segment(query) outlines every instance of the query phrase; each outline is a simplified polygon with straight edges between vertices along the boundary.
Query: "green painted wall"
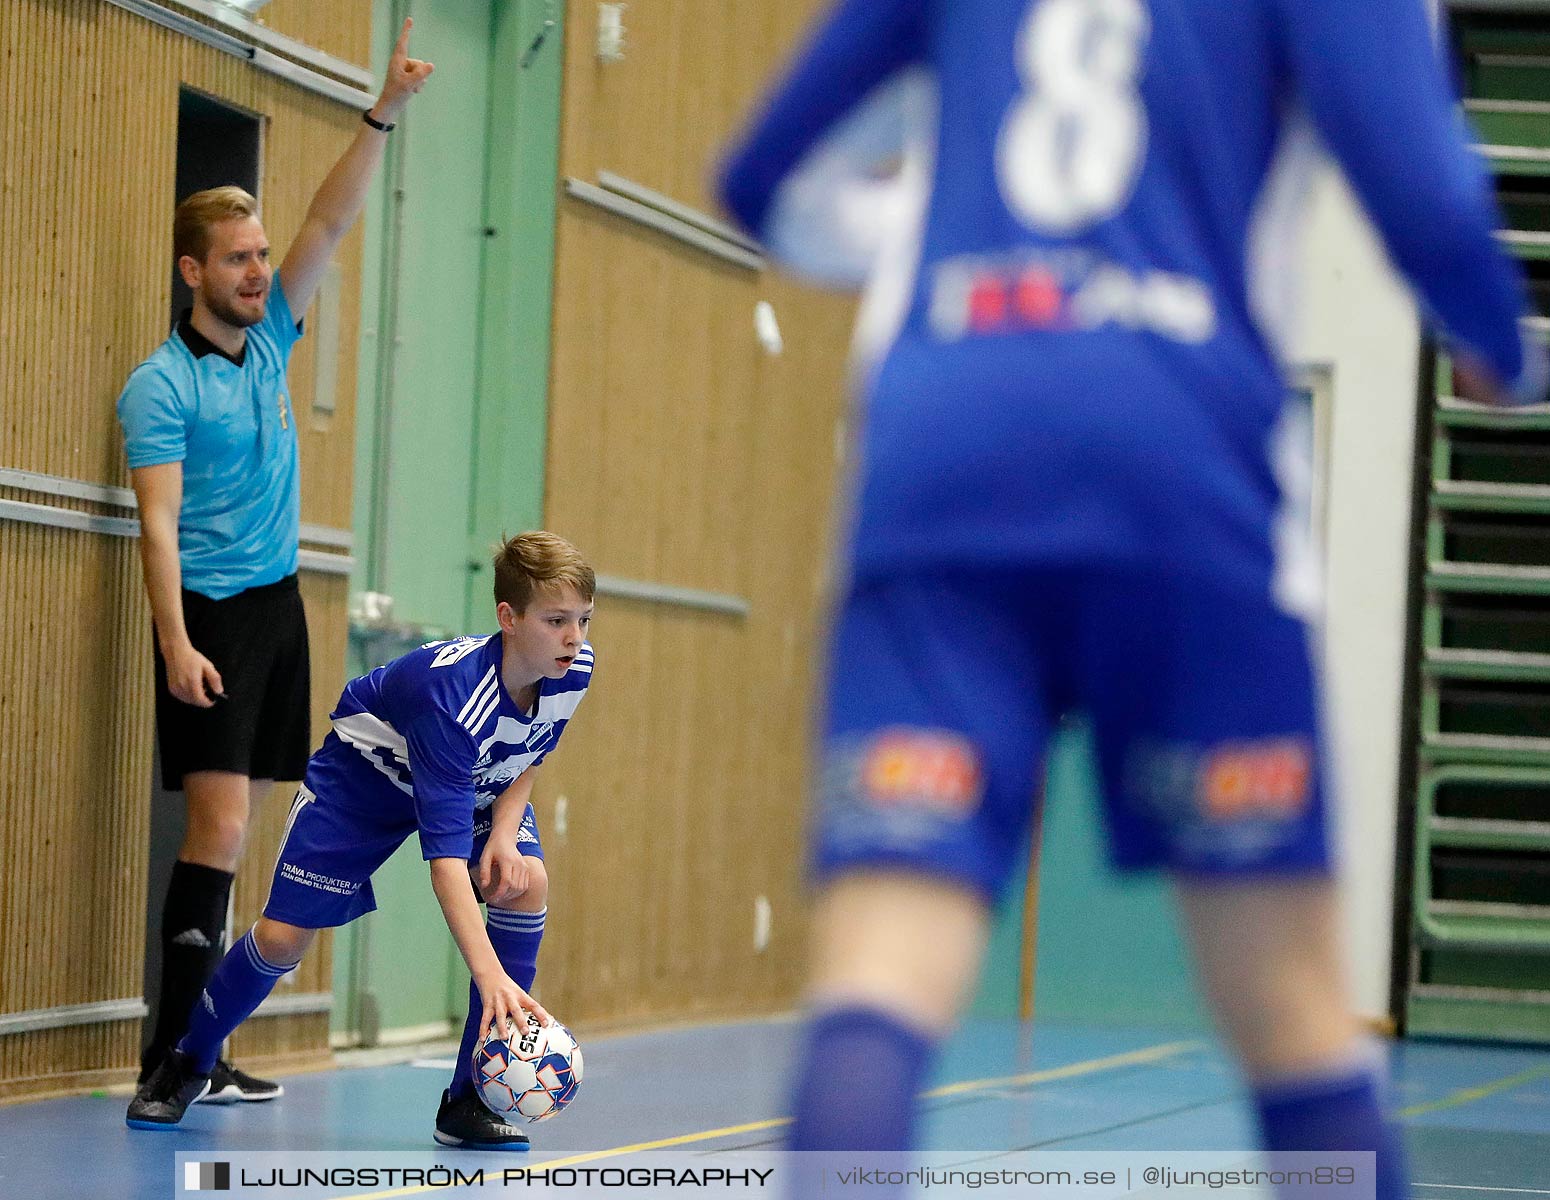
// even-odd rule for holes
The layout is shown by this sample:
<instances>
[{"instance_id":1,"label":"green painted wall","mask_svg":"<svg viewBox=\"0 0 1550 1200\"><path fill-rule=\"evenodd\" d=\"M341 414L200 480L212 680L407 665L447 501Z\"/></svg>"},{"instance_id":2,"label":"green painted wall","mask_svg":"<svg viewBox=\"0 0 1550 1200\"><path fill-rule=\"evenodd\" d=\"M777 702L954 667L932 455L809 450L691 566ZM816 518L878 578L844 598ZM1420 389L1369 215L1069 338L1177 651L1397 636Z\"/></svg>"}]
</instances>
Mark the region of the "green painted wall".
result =
<instances>
[{"instance_id":1,"label":"green painted wall","mask_svg":"<svg viewBox=\"0 0 1550 1200\"><path fill-rule=\"evenodd\" d=\"M1039 929L1034 1008L1035 1018L1112 1025L1140 1024L1155 1027L1200 1028L1204 1023L1204 1009L1191 970L1168 883L1157 873L1121 876L1109 869L1100 808L1100 794L1087 733L1079 730L1062 733L1051 753L1040 876Z\"/></svg>"},{"instance_id":2,"label":"green painted wall","mask_svg":"<svg viewBox=\"0 0 1550 1200\"><path fill-rule=\"evenodd\" d=\"M494 6L493 61L506 65L490 92L487 179L488 242L481 285L481 334L474 467L470 507L469 556L483 565L499 535L542 526L551 333L564 4L557 0L511 0ZM469 575L467 623L476 628L492 619L489 570Z\"/></svg>"},{"instance_id":3,"label":"green painted wall","mask_svg":"<svg viewBox=\"0 0 1550 1200\"><path fill-rule=\"evenodd\" d=\"M552 0L379 0L374 9L374 65L379 77L404 16L413 16L412 53L436 63L436 72L395 137L367 209L354 521L358 567L352 588L392 595L395 619L410 627L404 637L353 636L351 673L360 673L442 632L494 630L488 557L500 535L541 524L543 486L563 6ZM380 911L341 931L336 944L334 1030L339 1033L418 1028L462 1016L468 976L441 919L414 838L373 877ZM534 53L527 54L548 19L555 21Z\"/></svg>"},{"instance_id":4,"label":"green painted wall","mask_svg":"<svg viewBox=\"0 0 1550 1200\"><path fill-rule=\"evenodd\" d=\"M1065 1021L1099 1025L1137 1025L1196 1029L1207 1023L1166 878L1156 874L1120 876L1109 868L1101 814L1100 792L1088 734L1079 728L1058 732L1051 748L1040 856L1038 919L1034 1004L1034 1021ZM980 1016L1015 1017L1024 889L1015 887L997 912L987 963L973 1011Z\"/></svg>"}]
</instances>

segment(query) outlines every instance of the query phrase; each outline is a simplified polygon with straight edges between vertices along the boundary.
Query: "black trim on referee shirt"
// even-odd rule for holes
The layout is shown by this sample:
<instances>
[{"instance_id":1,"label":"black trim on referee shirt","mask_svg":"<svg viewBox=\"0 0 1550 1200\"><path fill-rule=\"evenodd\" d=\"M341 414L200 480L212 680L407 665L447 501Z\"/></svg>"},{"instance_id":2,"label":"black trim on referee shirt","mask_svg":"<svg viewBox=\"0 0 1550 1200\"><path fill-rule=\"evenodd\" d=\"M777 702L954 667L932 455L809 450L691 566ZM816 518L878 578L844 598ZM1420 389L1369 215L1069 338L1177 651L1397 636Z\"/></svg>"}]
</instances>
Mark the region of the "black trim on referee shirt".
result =
<instances>
[{"instance_id":1,"label":"black trim on referee shirt","mask_svg":"<svg viewBox=\"0 0 1550 1200\"><path fill-rule=\"evenodd\" d=\"M242 350L234 356L224 351L210 341L191 324L192 308L186 308L180 317L176 327L178 334L196 360L213 353L240 367L244 364L246 347L245 340Z\"/></svg>"}]
</instances>

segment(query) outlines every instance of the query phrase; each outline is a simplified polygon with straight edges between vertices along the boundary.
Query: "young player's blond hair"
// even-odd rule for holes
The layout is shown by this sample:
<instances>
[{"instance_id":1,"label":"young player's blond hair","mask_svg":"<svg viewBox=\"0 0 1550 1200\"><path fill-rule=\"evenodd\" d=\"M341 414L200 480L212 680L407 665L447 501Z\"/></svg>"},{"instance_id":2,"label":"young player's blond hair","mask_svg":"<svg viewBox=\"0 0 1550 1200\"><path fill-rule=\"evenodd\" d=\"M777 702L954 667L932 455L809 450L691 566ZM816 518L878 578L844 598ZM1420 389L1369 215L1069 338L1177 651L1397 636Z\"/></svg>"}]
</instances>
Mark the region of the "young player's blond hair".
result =
<instances>
[{"instance_id":1,"label":"young player's blond hair","mask_svg":"<svg viewBox=\"0 0 1550 1200\"><path fill-rule=\"evenodd\" d=\"M174 261L187 255L203 265L212 241L211 228L222 221L259 215L256 198L240 187L228 185L204 190L190 195L177 207L174 218Z\"/></svg>"},{"instance_id":2,"label":"young player's blond hair","mask_svg":"<svg viewBox=\"0 0 1550 1200\"><path fill-rule=\"evenodd\" d=\"M544 531L528 531L506 539L494 554L494 597L497 603L506 602L519 615L524 613L537 590L570 586L588 603L593 601L596 584L594 571L574 545L555 534Z\"/></svg>"}]
</instances>

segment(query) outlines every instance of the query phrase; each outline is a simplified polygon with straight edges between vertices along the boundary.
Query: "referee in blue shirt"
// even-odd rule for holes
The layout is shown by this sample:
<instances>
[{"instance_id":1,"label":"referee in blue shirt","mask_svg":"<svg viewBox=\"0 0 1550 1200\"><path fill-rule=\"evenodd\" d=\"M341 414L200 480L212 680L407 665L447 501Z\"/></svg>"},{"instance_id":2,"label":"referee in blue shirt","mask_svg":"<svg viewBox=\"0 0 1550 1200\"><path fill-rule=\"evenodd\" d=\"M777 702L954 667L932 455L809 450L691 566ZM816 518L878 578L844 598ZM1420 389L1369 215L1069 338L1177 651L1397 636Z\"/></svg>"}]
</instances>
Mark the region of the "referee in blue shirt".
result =
<instances>
[{"instance_id":1,"label":"referee in blue shirt","mask_svg":"<svg viewBox=\"0 0 1550 1200\"><path fill-rule=\"evenodd\" d=\"M394 121L434 68L406 54L411 22L406 21L390 61L384 87L351 145L322 182L277 275L253 196L233 186L191 195L177 208L173 251L194 303L170 337L133 371L117 403L142 522L142 562L154 622L156 713L164 787L185 793L188 821L162 913L163 962L157 1023L141 1065L158 1063L182 1032L197 998L221 956L229 895L253 804L278 779L300 779L310 749L308 636L297 580L300 503L298 441L285 372L305 314L337 245L356 221ZM273 1100L283 1089L221 1062L206 1101Z\"/></svg>"}]
</instances>

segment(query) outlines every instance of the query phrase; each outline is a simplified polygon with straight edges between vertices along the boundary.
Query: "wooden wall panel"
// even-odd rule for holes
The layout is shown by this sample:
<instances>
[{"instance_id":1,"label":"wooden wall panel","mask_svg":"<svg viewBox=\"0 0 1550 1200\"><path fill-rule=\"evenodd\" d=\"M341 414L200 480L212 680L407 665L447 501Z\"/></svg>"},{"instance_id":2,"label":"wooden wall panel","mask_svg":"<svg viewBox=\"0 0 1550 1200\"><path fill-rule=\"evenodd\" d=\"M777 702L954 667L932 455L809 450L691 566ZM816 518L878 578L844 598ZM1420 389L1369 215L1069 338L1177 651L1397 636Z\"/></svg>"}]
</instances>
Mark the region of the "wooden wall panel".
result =
<instances>
[{"instance_id":1,"label":"wooden wall panel","mask_svg":"<svg viewBox=\"0 0 1550 1200\"><path fill-rule=\"evenodd\" d=\"M354 8L367 10L363 19L341 20L338 3L320 3L316 0L274 0L258 13L258 20L276 31L355 65L366 67L370 65L371 45L370 0L356 0Z\"/></svg>"},{"instance_id":2,"label":"wooden wall panel","mask_svg":"<svg viewBox=\"0 0 1550 1200\"><path fill-rule=\"evenodd\" d=\"M539 983L545 1004L571 1022L624 1024L779 1010L795 1000L805 943L801 879L813 670L820 647L822 587L844 399L843 370L852 306L737 267L570 198L561 205L558 234L545 522L578 543L603 573L739 595L752 605L747 619L602 597L594 630L598 659L594 688L540 786L537 803L549 853L552 913ZM712 0L667 0L628 7L625 61L600 64L593 55L596 4L570 5L561 172L592 181L605 168L703 208L712 160L789 44L821 4L727 6ZM786 353L771 359L755 343L752 312L759 299L773 303L785 335ZM773 939L761 954L754 949L754 905L760 895L773 906ZM559 795L566 797L566 834L554 827Z\"/></svg>"},{"instance_id":3,"label":"wooden wall panel","mask_svg":"<svg viewBox=\"0 0 1550 1200\"><path fill-rule=\"evenodd\" d=\"M99 0L16 0L1 6L0 241L7 267L0 274L0 466L114 485L128 484L114 402L127 374L166 334L179 85L186 85L266 117L261 192L267 231L280 257L320 179L359 127L357 113ZM0 702L0 859L9 864L0 892L0 1014L141 994L152 729L150 627L135 543L123 538L0 521L0 641L14 684ZM310 418L316 350L303 339L289 373L301 427L304 522L349 529L361 235L357 229L338 255L344 277L337 413L324 423ZM128 1077L139 1047L139 1022L0 1036L0 1098ZM315 728L319 729L343 681L347 586L341 576L304 582L313 642ZM289 794L281 789L256 823L237 889L237 919L248 921L261 901ZM301 1017L260 1022L251 1052L286 1057L326 1053L326 1018ZM371 7L347 0L305 6L340 39L327 50L365 60ZM327 946L299 973L302 990L328 990Z\"/></svg>"},{"instance_id":4,"label":"wooden wall panel","mask_svg":"<svg viewBox=\"0 0 1550 1200\"><path fill-rule=\"evenodd\" d=\"M0 1013L138 997L144 944L145 837L152 747L143 727L145 707L122 703L123 681L149 675L150 629L135 607L115 601L139 581L135 543L84 533L0 521L0 654L10 682L0 702L0 859L8 865L0 884ZM112 1035L90 1027L58 1031L47 1039L57 1057L40 1059L36 1034L0 1036L0 1096L21 1080L125 1065L90 1057L106 1045L138 1051L138 1020Z\"/></svg>"},{"instance_id":5,"label":"wooden wall panel","mask_svg":"<svg viewBox=\"0 0 1550 1200\"><path fill-rule=\"evenodd\" d=\"M138 1063L141 1046L141 1023L138 1019L67 1027L0 1037L0 1103L71 1094L128 1082L135 1074L125 1063Z\"/></svg>"},{"instance_id":6,"label":"wooden wall panel","mask_svg":"<svg viewBox=\"0 0 1550 1200\"><path fill-rule=\"evenodd\" d=\"M604 64L595 57L598 5L590 0L571 0L568 8L565 113L561 155L562 173L593 179L596 169L610 169L709 212L713 207L710 188L711 168L725 148L727 135L737 125L815 17L830 7L828 0L798 0L785 4L727 4L722 0L654 0L625 7L626 47L623 61Z\"/></svg>"}]
</instances>

